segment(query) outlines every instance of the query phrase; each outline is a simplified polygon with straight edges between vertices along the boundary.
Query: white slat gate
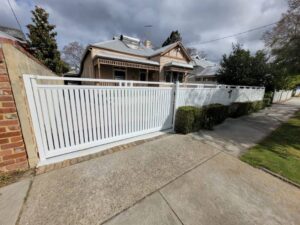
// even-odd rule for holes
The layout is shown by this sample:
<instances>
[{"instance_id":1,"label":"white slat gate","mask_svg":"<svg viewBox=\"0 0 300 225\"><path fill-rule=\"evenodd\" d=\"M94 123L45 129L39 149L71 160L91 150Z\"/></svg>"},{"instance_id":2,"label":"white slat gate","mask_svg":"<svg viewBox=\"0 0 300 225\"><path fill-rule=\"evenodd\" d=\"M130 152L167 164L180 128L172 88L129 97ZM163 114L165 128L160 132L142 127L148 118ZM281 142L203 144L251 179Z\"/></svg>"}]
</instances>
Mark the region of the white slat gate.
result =
<instances>
[{"instance_id":1,"label":"white slat gate","mask_svg":"<svg viewBox=\"0 0 300 225\"><path fill-rule=\"evenodd\" d=\"M41 160L68 153L133 137L153 132L172 128L173 105L174 99L174 87L170 84L165 83L165 87L159 87L156 83L152 83L156 87L136 86L132 83L121 81L115 81L119 86L72 85L56 84L42 84L37 81L45 79L30 75L24 75L24 80L33 122Z\"/></svg>"},{"instance_id":2,"label":"white slat gate","mask_svg":"<svg viewBox=\"0 0 300 225\"><path fill-rule=\"evenodd\" d=\"M228 105L234 102L257 101L262 100L264 95L264 87L248 87L221 85L179 84L156 82L122 81L97 79L69 78L64 78L28 75L24 75L24 82L39 152L40 160L44 161L50 158L105 144L154 132L173 128L175 111L178 107L187 105L194 106L200 106L216 103ZM64 80L83 81L84 85L63 85ZM102 86L84 84L89 82L101 84Z\"/></svg>"}]
</instances>

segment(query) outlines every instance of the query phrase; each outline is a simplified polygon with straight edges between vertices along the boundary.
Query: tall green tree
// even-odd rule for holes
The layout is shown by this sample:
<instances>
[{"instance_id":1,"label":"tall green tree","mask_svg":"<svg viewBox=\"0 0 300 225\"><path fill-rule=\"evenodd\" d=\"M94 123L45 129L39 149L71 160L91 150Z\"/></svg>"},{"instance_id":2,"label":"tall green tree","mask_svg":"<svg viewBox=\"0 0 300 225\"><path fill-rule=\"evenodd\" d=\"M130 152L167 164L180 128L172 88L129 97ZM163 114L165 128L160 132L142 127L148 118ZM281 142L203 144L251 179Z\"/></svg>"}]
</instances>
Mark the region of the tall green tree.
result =
<instances>
[{"instance_id":1,"label":"tall green tree","mask_svg":"<svg viewBox=\"0 0 300 225\"><path fill-rule=\"evenodd\" d=\"M223 54L223 58L221 62L221 68L217 74L217 79L219 83L224 84L234 85L265 86L269 88L267 89L272 89L272 84L273 76L271 73L270 66L267 62L268 60L265 53L262 51L258 51L253 57L249 50L242 49L242 45L238 44L233 46L233 50L228 56Z\"/></svg>"},{"instance_id":2,"label":"tall green tree","mask_svg":"<svg viewBox=\"0 0 300 225\"><path fill-rule=\"evenodd\" d=\"M34 10L32 10L32 24L26 25L29 31L28 36L29 40L28 41L29 46L34 56L42 62L50 69L57 74L61 74L68 71L68 65L61 60L60 53L58 50L56 39L57 34L54 30L56 25L49 24L48 17L49 19L49 14L43 8L36 6Z\"/></svg>"},{"instance_id":3,"label":"tall green tree","mask_svg":"<svg viewBox=\"0 0 300 225\"><path fill-rule=\"evenodd\" d=\"M166 46L173 43L180 41L182 41L181 35L178 31L177 29L176 31L172 31L170 35L164 42L162 45L162 47Z\"/></svg>"},{"instance_id":4,"label":"tall green tree","mask_svg":"<svg viewBox=\"0 0 300 225\"><path fill-rule=\"evenodd\" d=\"M271 53L274 57L274 62L280 66L286 68L289 74L300 74L300 0L287 0L289 8L286 13L283 13L281 18L274 28L264 34L264 39L267 47L271 48Z\"/></svg>"}]
</instances>

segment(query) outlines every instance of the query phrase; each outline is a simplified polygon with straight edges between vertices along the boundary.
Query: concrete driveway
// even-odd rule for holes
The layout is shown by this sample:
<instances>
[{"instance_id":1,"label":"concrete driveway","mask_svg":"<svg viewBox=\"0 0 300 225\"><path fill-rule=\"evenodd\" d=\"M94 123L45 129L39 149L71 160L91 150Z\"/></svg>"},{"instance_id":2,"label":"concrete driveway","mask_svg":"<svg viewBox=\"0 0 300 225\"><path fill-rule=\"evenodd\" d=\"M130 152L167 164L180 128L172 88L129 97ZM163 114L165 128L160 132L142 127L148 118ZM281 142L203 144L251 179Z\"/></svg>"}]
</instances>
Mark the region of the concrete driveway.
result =
<instances>
[{"instance_id":1,"label":"concrete driveway","mask_svg":"<svg viewBox=\"0 0 300 225\"><path fill-rule=\"evenodd\" d=\"M257 121L255 115L234 120L243 125L234 127L235 133L243 137L236 138L227 136L220 138L221 130L225 133L223 127L218 127L211 134L170 135L126 150L37 176L34 180L21 214L18 224L38 225L43 224L94 224L117 225L135 224L139 225L178 224L190 225L195 224L279 224L299 224L300 218L300 190L274 177L248 165L236 158L244 144L250 145L275 128L273 122L264 123L264 119L271 117L276 121L286 119L286 114L298 108L294 104L282 109L281 117L276 109L274 115L270 115L273 108L261 115L260 122L254 123L246 122L250 120ZM261 131L257 138L252 137L257 130ZM226 127L230 131L230 123ZM261 122L263 129L259 126Z\"/></svg>"}]
</instances>

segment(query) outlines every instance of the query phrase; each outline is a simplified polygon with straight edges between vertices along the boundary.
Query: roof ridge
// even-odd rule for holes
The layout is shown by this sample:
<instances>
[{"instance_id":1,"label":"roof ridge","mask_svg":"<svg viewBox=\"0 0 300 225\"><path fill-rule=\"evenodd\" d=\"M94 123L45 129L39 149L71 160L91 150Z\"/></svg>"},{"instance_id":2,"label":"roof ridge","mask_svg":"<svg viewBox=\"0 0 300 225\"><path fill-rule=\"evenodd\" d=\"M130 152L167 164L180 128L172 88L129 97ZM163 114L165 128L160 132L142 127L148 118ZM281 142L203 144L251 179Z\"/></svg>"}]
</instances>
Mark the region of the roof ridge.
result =
<instances>
[{"instance_id":1,"label":"roof ridge","mask_svg":"<svg viewBox=\"0 0 300 225\"><path fill-rule=\"evenodd\" d=\"M100 44L112 42L117 41L116 39L111 39L113 40L109 40L98 42L91 44L92 45Z\"/></svg>"}]
</instances>

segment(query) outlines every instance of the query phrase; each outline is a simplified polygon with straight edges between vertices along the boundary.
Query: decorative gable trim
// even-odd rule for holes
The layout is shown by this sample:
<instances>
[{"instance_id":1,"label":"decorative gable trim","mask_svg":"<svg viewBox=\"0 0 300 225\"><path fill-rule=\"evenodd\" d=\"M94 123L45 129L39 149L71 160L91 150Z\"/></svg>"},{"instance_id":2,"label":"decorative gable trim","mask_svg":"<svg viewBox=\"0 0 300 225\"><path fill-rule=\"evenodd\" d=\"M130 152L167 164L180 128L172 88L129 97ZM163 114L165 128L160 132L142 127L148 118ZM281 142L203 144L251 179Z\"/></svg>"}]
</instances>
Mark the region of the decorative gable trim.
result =
<instances>
[{"instance_id":1,"label":"decorative gable trim","mask_svg":"<svg viewBox=\"0 0 300 225\"><path fill-rule=\"evenodd\" d=\"M192 61L192 59L187 52L187 51L184 46L183 46L181 42L175 42L177 43L170 44L170 47L165 49L165 50L161 52L151 56L151 58L158 55L162 56L174 49L176 48L180 48L181 49L183 54L188 60L188 61Z\"/></svg>"}]
</instances>

